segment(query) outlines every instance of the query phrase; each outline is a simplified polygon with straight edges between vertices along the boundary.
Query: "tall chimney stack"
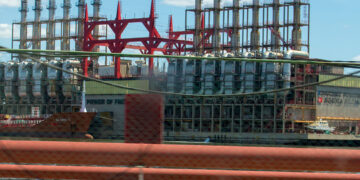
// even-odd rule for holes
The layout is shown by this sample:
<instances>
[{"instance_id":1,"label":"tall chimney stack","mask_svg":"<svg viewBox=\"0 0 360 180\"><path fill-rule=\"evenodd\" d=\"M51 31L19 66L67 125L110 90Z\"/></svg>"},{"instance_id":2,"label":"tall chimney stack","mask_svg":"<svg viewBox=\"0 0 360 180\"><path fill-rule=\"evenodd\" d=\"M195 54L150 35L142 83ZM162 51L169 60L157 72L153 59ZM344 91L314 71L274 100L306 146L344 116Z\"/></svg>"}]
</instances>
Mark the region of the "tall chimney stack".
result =
<instances>
[{"instance_id":1,"label":"tall chimney stack","mask_svg":"<svg viewBox=\"0 0 360 180\"><path fill-rule=\"evenodd\" d=\"M22 0L21 2L21 6L20 13L21 11L21 16L20 37L20 43L19 48L22 49L27 49L27 27L26 22L28 10L28 4L27 0ZM22 58L20 58L20 61L25 60Z\"/></svg>"},{"instance_id":2,"label":"tall chimney stack","mask_svg":"<svg viewBox=\"0 0 360 180\"><path fill-rule=\"evenodd\" d=\"M40 42L41 34L41 25L40 20L42 8L41 5L41 0L35 0L35 6L33 10L34 10L35 14L35 18L33 26L33 43L32 48L35 49L41 49L41 40Z\"/></svg>"},{"instance_id":3,"label":"tall chimney stack","mask_svg":"<svg viewBox=\"0 0 360 180\"><path fill-rule=\"evenodd\" d=\"M217 56L221 55L220 54L221 48L220 43L221 39L220 32L220 20L221 4L221 0L214 0L214 23L213 21L214 27L214 31L212 41L213 39L213 46L214 54Z\"/></svg>"},{"instance_id":4,"label":"tall chimney stack","mask_svg":"<svg viewBox=\"0 0 360 180\"><path fill-rule=\"evenodd\" d=\"M201 40L201 30L202 8L202 0L195 0L195 26L194 43L194 51L196 54L197 55L201 55L202 51L200 45L199 47Z\"/></svg>"},{"instance_id":5,"label":"tall chimney stack","mask_svg":"<svg viewBox=\"0 0 360 180\"><path fill-rule=\"evenodd\" d=\"M240 47L239 43L240 41L239 39L240 35L239 28L239 11L240 5L239 0L233 0L233 29L231 41L232 43L233 53L238 56L240 51Z\"/></svg>"},{"instance_id":6,"label":"tall chimney stack","mask_svg":"<svg viewBox=\"0 0 360 180\"><path fill-rule=\"evenodd\" d=\"M49 20L47 30L47 45L46 49L49 50L55 50L55 38L54 40L55 34L55 21L54 23L55 17L56 5L55 0L49 0L49 4L48 8L49 12Z\"/></svg>"},{"instance_id":7,"label":"tall chimney stack","mask_svg":"<svg viewBox=\"0 0 360 180\"><path fill-rule=\"evenodd\" d=\"M253 0L253 9L252 7L253 12L252 17L252 24L251 41L251 50L254 51L258 51L260 46L260 40L259 23L259 14L260 4L259 0Z\"/></svg>"},{"instance_id":8,"label":"tall chimney stack","mask_svg":"<svg viewBox=\"0 0 360 180\"><path fill-rule=\"evenodd\" d=\"M301 51L302 47L301 46L302 37L301 24L301 0L294 0L294 17L292 37L292 45L295 50L297 50Z\"/></svg>"},{"instance_id":9,"label":"tall chimney stack","mask_svg":"<svg viewBox=\"0 0 360 180\"><path fill-rule=\"evenodd\" d=\"M275 33L280 34L280 24L279 20L280 18L279 14L280 8L280 0L273 0L273 29ZM274 51L279 51L280 49L280 40L278 36L276 34L272 33L271 36L271 50Z\"/></svg>"},{"instance_id":10,"label":"tall chimney stack","mask_svg":"<svg viewBox=\"0 0 360 180\"><path fill-rule=\"evenodd\" d=\"M100 8L102 4L101 0L93 0L93 4L92 2L93 8L93 16L95 21L98 21L100 16ZM99 26L97 26L94 28L93 35L95 39L99 39ZM99 52L99 50L100 50L98 46L96 46L93 51L95 52Z\"/></svg>"},{"instance_id":11,"label":"tall chimney stack","mask_svg":"<svg viewBox=\"0 0 360 180\"><path fill-rule=\"evenodd\" d=\"M63 3L63 7L62 5L63 11L63 17L64 23L63 21L62 38L63 38L61 44L61 49L64 50L70 50L70 12L71 4L70 0L64 0Z\"/></svg>"},{"instance_id":12,"label":"tall chimney stack","mask_svg":"<svg viewBox=\"0 0 360 180\"><path fill-rule=\"evenodd\" d=\"M78 35L78 42L76 46L76 50L81 51L83 49L83 45L84 29L84 25L85 9L85 0L79 0L77 4L78 8L78 31L77 29Z\"/></svg>"}]
</instances>

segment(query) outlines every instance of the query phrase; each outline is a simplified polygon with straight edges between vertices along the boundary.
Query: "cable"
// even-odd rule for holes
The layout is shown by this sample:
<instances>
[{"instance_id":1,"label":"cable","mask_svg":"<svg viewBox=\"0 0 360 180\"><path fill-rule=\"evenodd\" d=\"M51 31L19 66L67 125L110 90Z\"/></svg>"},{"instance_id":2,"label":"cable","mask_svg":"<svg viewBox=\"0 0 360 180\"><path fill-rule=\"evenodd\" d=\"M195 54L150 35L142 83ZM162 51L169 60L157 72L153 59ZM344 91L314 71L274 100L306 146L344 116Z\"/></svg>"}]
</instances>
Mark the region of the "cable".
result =
<instances>
[{"instance_id":1,"label":"cable","mask_svg":"<svg viewBox=\"0 0 360 180\"><path fill-rule=\"evenodd\" d=\"M188 97L200 97L204 98L217 97L232 97L251 96L269 94L283 92L293 90L300 89L308 87L316 86L329 83L335 81L350 77L356 74L360 73L360 71L358 71L351 73L347 75L343 75L332 79L320 82L306 84L289 88L280 89L268 91L258 92L248 93L244 93L225 95L203 95L187 94L177 93L165 92L135 88L123 86L116 84L111 83L97 79L89 77L63 69L59 67L51 65L28 55L23 55L30 59L38 63L40 63L48 67L76 76L83 78L83 79L98 82L102 84L107 85L118 88L135 91L149 93L167 95L179 96Z\"/></svg>"}]
</instances>

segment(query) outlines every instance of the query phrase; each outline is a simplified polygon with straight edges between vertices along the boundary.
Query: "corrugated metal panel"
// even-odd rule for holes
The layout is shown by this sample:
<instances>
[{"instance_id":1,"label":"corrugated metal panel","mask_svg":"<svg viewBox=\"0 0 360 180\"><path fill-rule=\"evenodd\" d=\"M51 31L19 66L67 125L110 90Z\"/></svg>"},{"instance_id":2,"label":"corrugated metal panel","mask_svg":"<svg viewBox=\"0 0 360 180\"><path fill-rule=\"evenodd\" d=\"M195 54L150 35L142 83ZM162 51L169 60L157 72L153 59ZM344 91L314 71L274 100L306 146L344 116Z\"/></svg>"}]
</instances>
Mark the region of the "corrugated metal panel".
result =
<instances>
[{"instance_id":1,"label":"corrugated metal panel","mask_svg":"<svg viewBox=\"0 0 360 180\"><path fill-rule=\"evenodd\" d=\"M348 77L341 80L335 81L328 83L327 83L323 85L330 86L349 87L354 88L360 88L360 78L358 77ZM332 75L321 75L320 74L319 79L320 82L333 79L340 76Z\"/></svg>"},{"instance_id":2,"label":"corrugated metal panel","mask_svg":"<svg viewBox=\"0 0 360 180\"><path fill-rule=\"evenodd\" d=\"M86 94L91 95L107 95L126 94L144 94L141 92L135 91L118 88L111 86L92 81L86 81ZM148 90L149 88L149 81L147 80L116 80L114 81L106 81L112 83L128 87L137 88Z\"/></svg>"}]
</instances>

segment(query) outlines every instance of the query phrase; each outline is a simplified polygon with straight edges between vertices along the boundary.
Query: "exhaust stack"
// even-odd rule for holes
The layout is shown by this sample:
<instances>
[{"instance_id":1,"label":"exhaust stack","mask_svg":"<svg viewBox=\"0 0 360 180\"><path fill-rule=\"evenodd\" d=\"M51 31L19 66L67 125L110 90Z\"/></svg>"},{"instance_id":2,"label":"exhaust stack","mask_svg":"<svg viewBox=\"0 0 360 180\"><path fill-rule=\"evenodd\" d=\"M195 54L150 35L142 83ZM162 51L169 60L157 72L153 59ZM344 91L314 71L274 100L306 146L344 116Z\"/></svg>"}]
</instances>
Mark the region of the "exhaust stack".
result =
<instances>
[{"instance_id":1,"label":"exhaust stack","mask_svg":"<svg viewBox=\"0 0 360 180\"><path fill-rule=\"evenodd\" d=\"M301 24L301 0L294 0L294 20L293 24L294 24L292 35L292 42L294 50L296 50L301 51L302 47L301 46L302 37Z\"/></svg>"},{"instance_id":2,"label":"exhaust stack","mask_svg":"<svg viewBox=\"0 0 360 180\"><path fill-rule=\"evenodd\" d=\"M85 0L79 0L77 4L78 10L78 28L77 33L78 31L78 36L79 40L76 46L76 50L80 51L81 50L83 49L83 42L82 40L84 36L84 24L85 8Z\"/></svg>"},{"instance_id":3,"label":"exhaust stack","mask_svg":"<svg viewBox=\"0 0 360 180\"><path fill-rule=\"evenodd\" d=\"M202 52L200 45L199 47L201 40L201 30L202 8L202 0L195 0L195 27L194 44L194 53L195 51L196 55L200 55Z\"/></svg>"},{"instance_id":4,"label":"exhaust stack","mask_svg":"<svg viewBox=\"0 0 360 180\"><path fill-rule=\"evenodd\" d=\"M273 0L273 28L274 32L280 34L280 24L279 20L280 16L279 17L280 4L280 0ZM273 32L271 35L271 50L275 52L279 52L280 48L280 40Z\"/></svg>"},{"instance_id":5,"label":"exhaust stack","mask_svg":"<svg viewBox=\"0 0 360 180\"><path fill-rule=\"evenodd\" d=\"M213 48L215 56L220 56L221 47L220 44L221 39L220 32L220 20L221 4L221 0L214 0L214 23L213 21L214 26L213 41Z\"/></svg>"},{"instance_id":6,"label":"exhaust stack","mask_svg":"<svg viewBox=\"0 0 360 180\"><path fill-rule=\"evenodd\" d=\"M55 33L55 24L54 19L55 21L55 15L56 7L55 0L49 0L49 4L48 8L49 12L49 19L47 31L47 45L46 49L49 50L55 50L55 39L54 41ZM51 59L52 58L48 59L51 60Z\"/></svg>"},{"instance_id":7,"label":"exhaust stack","mask_svg":"<svg viewBox=\"0 0 360 180\"><path fill-rule=\"evenodd\" d=\"M259 23L259 13L260 5L259 0L253 0L253 5L252 24L253 22L252 26L251 39L251 50L254 51L258 51L260 46L260 40Z\"/></svg>"},{"instance_id":8,"label":"exhaust stack","mask_svg":"<svg viewBox=\"0 0 360 180\"><path fill-rule=\"evenodd\" d=\"M20 13L21 11L21 16L20 37L20 43L19 48L22 49L27 49L27 26L26 22L28 10L28 1L26 0L22 0L21 2L21 6ZM25 59L21 58L20 57L20 61L22 61Z\"/></svg>"},{"instance_id":9,"label":"exhaust stack","mask_svg":"<svg viewBox=\"0 0 360 180\"><path fill-rule=\"evenodd\" d=\"M93 6L93 16L95 21L98 21L100 16L99 11L100 13L100 8L102 4L101 0L94 0L92 4ZM99 26L97 26L94 28L94 32L93 35L95 39L99 39ZM95 52L99 52L99 50L100 50L98 46L96 46L93 51Z\"/></svg>"},{"instance_id":10,"label":"exhaust stack","mask_svg":"<svg viewBox=\"0 0 360 180\"><path fill-rule=\"evenodd\" d=\"M35 49L41 49L41 40L40 42L41 34L41 27L40 20L42 8L41 5L41 0L35 0L35 6L33 10L34 10L35 14L35 18L33 28L33 43L32 48Z\"/></svg>"},{"instance_id":11,"label":"exhaust stack","mask_svg":"<svg viewBox=\"0 0 360 180\"><path fill-rule=\"evenodd\" d=\"M233 52L237 57L239 54L240 49L239 42L240 42L239 39L240 35L239 28L239 9L240 7L239 0L233 0L233 31L231 40L232 44Z\"/></svg>"},{"instance_id":12,"label":"exhaust stack","mask_svg":"<svg viewBox=\"0 0 360 180\"><path fill-rule=\"evenodd\" d=\"M64 0L63 7L62 5L63 11L63 20L64 18L62 34L63 37L61 45L61 49L64 50L70 50L70 20L69 22L70 16L70 11L71 5L70 0Z\"/></svg>"}]
</instances>

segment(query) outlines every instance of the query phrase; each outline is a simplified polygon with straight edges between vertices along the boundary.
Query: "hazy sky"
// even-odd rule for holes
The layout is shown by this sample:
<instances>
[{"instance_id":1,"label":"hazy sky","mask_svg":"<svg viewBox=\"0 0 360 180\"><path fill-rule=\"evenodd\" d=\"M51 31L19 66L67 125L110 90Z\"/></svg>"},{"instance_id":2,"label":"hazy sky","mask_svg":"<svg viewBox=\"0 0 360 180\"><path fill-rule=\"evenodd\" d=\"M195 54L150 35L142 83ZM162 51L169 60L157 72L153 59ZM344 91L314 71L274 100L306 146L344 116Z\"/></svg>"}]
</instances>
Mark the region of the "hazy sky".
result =
<instances>
[{"instance_id":1,"label":"hazy sky","mask_svg":"<svg viewBox=\"0 0 360 180\"><path fill-rule=\"evenodd\" d=\"M311 6L311 56L315 58L320 58L336 60L360 60L360 45L357 43L360 42L360 13L359 9L360 5L360 0L310 0ZM166 36L165 32L168 28L168 23L169 15L173 14L175 30L184 30L184 20L185 8L193 6L194 0L156 0L156 12L158 16L157 26L163 36ZM20 19L19 6L20 8L20 0L0 0L0 44L11 48L11 23ZM150 4L151 0L122 0L122 16L128 18L148 16L150 8ZM114 18L116 13L117 0L103 0L103 5L100 14L105 15L109 18ZM141 34L145 31L142 25L131 25L126 33L135 34ZM33 13L31 10L33 7L33 0L29 0L29 11L28 20L33 19ZM48 0L43 0L43 5L44 9L42 18L47 18L48 13L46 9ZM58 9L56 17L62 17L61 5L62 0L57 0ZM73 16L77 16L77 9L75 6L76 0L71 0L73 7L71 11ZM205 0L205 4L209 5L212 0ZM232 0L225 0L225 3L230 3ZM90 15L93 9L89 7ZM87 4L92 2L87 0Z\"/></svg>"}]
</instances>

